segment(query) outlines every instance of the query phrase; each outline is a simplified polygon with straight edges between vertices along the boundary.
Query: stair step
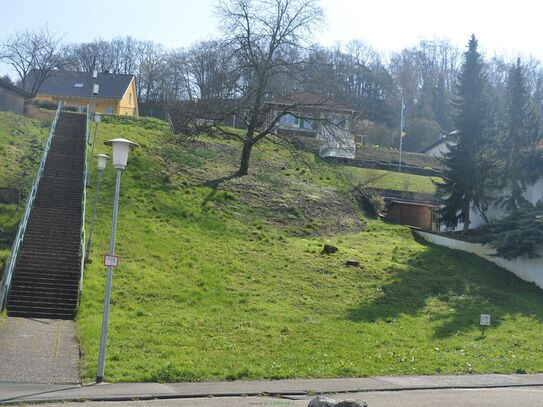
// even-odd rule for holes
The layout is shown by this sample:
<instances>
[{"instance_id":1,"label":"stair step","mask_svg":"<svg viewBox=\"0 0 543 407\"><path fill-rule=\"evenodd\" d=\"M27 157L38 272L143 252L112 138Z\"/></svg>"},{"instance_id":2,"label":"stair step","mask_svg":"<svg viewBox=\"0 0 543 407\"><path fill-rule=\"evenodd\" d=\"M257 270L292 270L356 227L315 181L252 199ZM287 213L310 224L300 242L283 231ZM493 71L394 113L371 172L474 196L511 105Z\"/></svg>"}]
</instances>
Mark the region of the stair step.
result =
<instances>
[{"instance_id":1,"label":"stair step","mask_svg":"<svg viewBox=\"0 0 543 407\"><path fill-rule=\"evenodd\" d=\"M79 248L80 239L80 235L79 230L68 233L39 233L39 231L32 231L25 235L23 246L28 243L31 246L37 245L41 245L44 240L46 242L44 246L48 244L55 245L66 245L70 247Z\"/></svg>"},{"instance_id":2,"label":"stair step","mask_svg":"<svg viewBox=\"0 0 543 407\"><path fill-rule=\"evenodd\" d=\"M51 302L39 305L34 306L31 304L15 304L10 300L8 298L8 305L9 309L16 310L31 310L35 309L48 310L49 312L53 311L68 312L73 310L74 306L70 304L62 303L57 303Z\"/></svg>"},{"instance_id":3,"label":"stair step","mask_svg":"<svg viewBox=\"0 0 543 407\"><path fill-rule=\"evenodd\" d=\"M37 207L32 210L31 219L37 219L46 221L53 220L59 221L60 220L66 220L70 221L74 220L81 219L81 210L77 209L70 211L61 211L54 208L49 208Z\"/></svg>"},{"instance_id":4,"label":"stair step","mask_svg":"<svg viewBox=\"0 0 543 407\"><path fill-rule=\"evenodd\" d=\"M80 270L70 270L48 269L43 269L30 265L28 266L24 266L18 267L17 272L17 276L38 276L36 277L45 276L51 276L51 278L64 278L78 280L81 274Z\"/></svg>"},{"instance_id":5,"label":"stair step","mask_svg":"<svg viewBox=\"0 0 543 407\"><path fill-rule=\"evenodd\" d=\"M77 302L78 296L78 292L76 291L73 293L68 294L66 293L60 293L38 292L34 292L31 294L24 292L17 292L15 296L12 292L9 294L14 295L14 298L30 298L28 299L37 298L44 299L48 298L55 299L60 299L58 300Z\"/></svg>"},{"instance_id":6,"label":"stair step","mask_svg":"<svg viewBox=\"0 0 543 407\"><path fill-rule=\"evenodd\" d=\"M60 168L52 168L48 169L45 169L43 174L47 176L52 176L57 177L77 179L77 178L82 177L83 168L62 169Z\"/></svg>"},{"instance_id":7,"label":"stair step","mask_svg":"<svg viewBox=\"0 0 543 407\"><path fill-rule=\"evenodd\" d=\"M57 260L62 260L62 261L80 257L79 253L80 247L79 245L68 245L52 247L51 246L47 246L29 245L25 242L21 251L21 253L25 253L27 257L53 258Z\"/></svg>"},{"instance_id":8,"label":"stair step","mask_svg":"<svg viewBox=\"0 0 543 407\"><path fill-rule=\"evenodd\" d=\"M17 274L19 273L19 269L23 273L35 274L39 274L64 275L75 275L79 276L81 272L81 267L78 267L77 270L74 268L69 270L67 269L65 270L57 268L45 268L37 266L32 264L24 265L17 263Z\"/></svg>"},{"instance_id":9,"label":"stair step","mask_svg":"<svg viewBox=\"0 0 543 407\"><path fill-rule=\"evenodd\" d=\"M67 231L53 231L46 229L45 233L38 230L34 230L29 233L25 236L25 243L27 242L31 245L37 244L41 244L42 241L46 241L45 245L49 242L54 245L70 245L70 247L79 247L80 235L79 230ZM43 239L41 241L38 239Z\"/></svg>"},{"instance_id":10,"label":"stair step","mask_svg":"<svg viewBox=\"0 0 543 407\"><path fill-rule=\"evenodd\" d=\"M32 242L24 241L23 245L22 250L26 252L56 253L65 254L70 254L79 251L80 247L79 241L77 244L68 242L55 244L48 241L44 243L38 242Z\"/></svg>"},{"instance_id":11,"label":"stair step","mask_svg":"<svg viewBox=\"0 0 543 407\"><path fill-rule=\"evenodd\" d=\"M18 262L17 265L17 272L25 273L30 274L35 274L59 276L76 276L79 278L81 270L79 266L77 270L73 270L53 269L55 268L50 269L46 269L38 266L34 264L22 264Z\"/></svg>"},{"instance_id":12,"label":"stair step","mask_svg":"<svg viewBox=\"0 0 543 407\"><path fill-rule=\"evenodd\" d=\"M12 286L16 286L21 288L25 287L46 288L51 288L70 289L78 286L78 282L74 283L73 281L65 281L57 280L53 281L47 280L37 280L35 279L31 281L23 278L19 280L17 276L15 276L12 281Z\"/></svg>"},{"instance_id":13,"label":"stair step","mask_svg":"<svg viewBox=\"0 0 543 407\"><path fill-rule=\"evenodd\" d=\"M77 299L73 300L65 301L61 298L44 298L46 299L39 298L23 299L19 298L17 299L9 300L7 305L12 308L15 306L21 307L32 308L51 308L66 309L70 311L74 309L77 304Z\"/></svg>"},{"instance_id":14,"label":"stair step","mask_svg":"<svg viewBox=\"0 0 543 407\"><path fill-rule=\"evenodd\" d=\"M41 252L23 250L19 255L21 260L28 259L37 260L35 261L41 262L53 260L54 261L61 264L65 264L66 262L75 261L77 262L80 258L79 252L69 253L63 253Z\"/></svg>"},{"instance_id":15,"label":"stair step","mask_svg":"<svg viewBox=\"0 0 543 407\"><path fill-rule=\"evenodd\" d=\"M50 312L41 310L37 311L34 310L30 311L8 310L8 316L12 317L31 318L55 319L70 320L74 319L75 315L75 311L70 313Z\"/></svg>"},{"instance_id":16,"label":"stair step","mask_svg":"<svg viewBox=\"0 0 543 407\"><path fill-rule=\"evenodd\" d=\"M42 233L38 230L34 230L26 236L23 244L23 248L27 247L40 250L45 249L50 242L52 248L61 250L64 248L72 248L75 250L79 250L80 238L80 230L62 231L54 231L44 228ZM39 240L41 237L42 241Z\"/></svg>"},{"instance_id":17,"label":"stair step","mask_svg":"<svg viewBox=\"0 0 543 407\"><path fill-rule=\"evenodd\" d=\"M71 224L58 223L41 221L37 220L31 220L28 224L27 228L29 235L37 235L41 236L46 235L54 235L71 236L79 239L81 222L81 217L79 217L75 220L73 220Z\"/></svg>"},{"instance_id":18,"label":"stair step","mask_svg":"<svg viewBox=\"0 0 543 407\"><path fill-rule=\"evenodd\" d=\"M59 208L55 207L35 206L32 212L36 211L35 215L31 214L30 220L42 221L47 224L53 223L60 224L77 222L82 220L82 211L81 202L79 202L72 208ZM42 208L43 209L47 209L52 212L46 213L41 212Z\"/></svg>"},{"instance_id":19,"label":"stair step","mask_svg":"<svg viewBox=\"0 0 543 407\"><path fill-rule=\"evenodd\" d=\"M10 290L9 297L14 296L22 294L25 295L35 295L44 296L48 295L55 296L62 296L66 297L71 296L78 296L79 287L66 288L62 287L24 287L12 287Z\"/></svg>"},{"instance_id":20,"label":"stair step","mask_svg":"<svg viewBox=\"0 0 543 407\"><path fill-rule=\"evenodd\" d=\"M16 280L22 283L24 281L33 282L31 281L50 283L60 282L63 283L68 283L79 282L79 276L72 274L62 275L64 274L38 273L18 273L17 274L12 281Z\"/></svg>"},{"instance_id":21,"label":"stair step","mask_svg":"<svg viewBox=\"0 0 543 407\"><path fill-rule=\"evenodd\" d=\"M62 238L54 239L50 237L43 242L38 235L34 236L27 235L24 240L22 250L26 248L33 250L37 249L54 250L61 250L65 248L70 250L77 251L80 249L80 242L79 238L71 240Z\"/></svg>"},{"instance_id":22,"label":"stair step","mask_svg":"<svg viewBox=\"0 0 543 407\"><path fill-rule=\"evenodd\" d=\"M81 271L81 266L80 262L74 262L70 264L48 264L43 262L35 261L17 261L16 269L14 276L18 275L17 274L17 269L25 270L29 271L32 270L39 273L49 273L60 274L71 273L75 274Z\"/></svg>"},{"instance_id":23,"label":"stair step","mask_svg":"<svg viewBox=\"0 0 543 407\"><path fill-rule=\"evenodd\" d=\"M30 278L43 279L49 279L52 281L58 280L69 281L79 281L81 275L74 273L67 273L48 271L47 272L35 270L22 269L17 272L17 278L25 278L32 279Z\"/></svg>"},{"instance_id":24,"label":"stair step","mask_svg":"<svg viewBox=\"0 0 543 407\"><path fill-rule=\"evenodd\" d=\"M68 260L79 259L80 257L78 250L63 250L59 248L59 250L47 250L44 248L39 249L28 247L23 246L23 249L21 253L24 257L53 258L59 261L64 261Z\"/></svg>"},{"instance_id":25,"label":"stair step","mask_svg":"<svg viewBox=\"0 0 543 407\"><path fill-rule=\"evenodd\" d=\"M73 319L75 316L75 307L66 308L48 307L32 307L20 306L16 305L12 307L8 307L8 316L13 317L41 318L62 319Z\"/></svg>"}]
</instances>

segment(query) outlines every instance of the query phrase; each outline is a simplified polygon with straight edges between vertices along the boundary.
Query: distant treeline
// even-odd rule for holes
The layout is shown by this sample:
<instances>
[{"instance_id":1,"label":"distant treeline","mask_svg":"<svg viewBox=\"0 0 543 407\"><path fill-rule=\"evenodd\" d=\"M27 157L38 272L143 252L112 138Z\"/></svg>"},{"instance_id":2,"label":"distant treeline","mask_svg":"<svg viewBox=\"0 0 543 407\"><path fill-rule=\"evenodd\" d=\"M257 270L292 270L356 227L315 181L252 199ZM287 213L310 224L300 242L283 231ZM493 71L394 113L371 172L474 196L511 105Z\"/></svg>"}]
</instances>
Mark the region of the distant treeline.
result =
<instances>
[{"instance_id":1,"label":"distant treeline","mask_svg":"<svg viewBox=\"0 0 543 407\"><path fill-rule=\"evenodd\" d=\"M386 56L358 39L345 44L328 47L316 45L299 49L296 55L286 54L283 58L294 58L297 63L288 65L289 72L276 75L268 81L268 96L281 96L295 91L308 90L334 98L361 112L362 116L371 120L359 132L368 136L368 142L389 146L397 146L399 141L399 121L401 97L405 98L407 110L405 150L417 151L436 140L440 133L454 130L452 123L455 90L458 72L464 50L456 47L446 40L422 41L416 46ZM237 49L220 38L196 43L188 48L169 49L158 43L126 37L108 41L100 39L92 42L57 46L58 57L55 61L55 67L80 71L109 71L113 73L128 73L137 75L138 100L156 106L164 106L173 101L186 100L218 100L231 99L244 92L252 78L239 74L243 69L243 58L239 58ZM513 62L499 56L484 60L485 75L497 114L503 113L507 73ZM540 107L543 96L543 66L539 60L529 59L522 62L533 103Z\"/></svg>"}]
</instances>

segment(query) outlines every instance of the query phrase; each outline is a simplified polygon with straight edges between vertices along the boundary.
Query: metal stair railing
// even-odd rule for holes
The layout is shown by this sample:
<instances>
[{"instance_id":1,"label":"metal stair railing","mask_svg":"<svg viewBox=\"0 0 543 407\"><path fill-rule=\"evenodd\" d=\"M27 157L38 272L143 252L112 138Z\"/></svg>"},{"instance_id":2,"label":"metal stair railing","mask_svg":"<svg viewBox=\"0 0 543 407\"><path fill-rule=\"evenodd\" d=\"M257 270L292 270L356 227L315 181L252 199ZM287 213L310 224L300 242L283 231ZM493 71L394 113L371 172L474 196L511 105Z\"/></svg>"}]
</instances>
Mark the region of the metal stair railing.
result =
<instances>
[{"instance_id":1,"label":"metal stair railing","mask_svg":"<svg viewBox=\"0 0 543 407\"><path fill-rule=\"evenodd\" d=\"M81 258L79 287L78 292L78 305L80 300L83 286L83 279L85 264L86 237L85 226L86 203L87 187L87 182L89 181L88 172L88 165L89 167L88 156L89 128L91 121L90 107L87 105L85 129L84 165L83 172L83 189L81 219L80 242L79 254Z\"/></svg>"},{"instance_id":2,"label":"metal stair railing","mask_svg":"<svg viewBox=\"0 0 543 407\"><path fill-rule=\"evenodd\" d=\"M46 164L47 158L55 132L56 127L60 113L64 104L63 101L59 101L46 143L45 144L42 157L30 192L28 196L24 214L19 224L18 230L12 246L12 249L8 258L2 279L0 282L0 312L4 310L6 305L14 269L16 265L18 254L21 246L24 239L28 222L38 190L39 184Z\"/></svg>"}]
</instances>

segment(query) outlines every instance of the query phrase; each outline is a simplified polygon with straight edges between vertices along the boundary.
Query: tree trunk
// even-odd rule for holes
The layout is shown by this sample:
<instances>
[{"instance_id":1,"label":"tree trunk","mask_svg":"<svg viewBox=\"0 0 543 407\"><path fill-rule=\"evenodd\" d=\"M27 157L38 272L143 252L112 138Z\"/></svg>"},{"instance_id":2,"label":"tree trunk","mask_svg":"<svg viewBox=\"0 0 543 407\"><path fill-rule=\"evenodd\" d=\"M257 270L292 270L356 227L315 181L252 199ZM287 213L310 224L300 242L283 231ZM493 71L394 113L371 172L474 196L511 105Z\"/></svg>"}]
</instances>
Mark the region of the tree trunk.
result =
<instances>
[{"instance_id":1,"label":"tree trunk","mask_svg":"<svg viewBox=\"0 0 543 407\"><path fill-rule=\"evenodd\" d=\"M469 230L470 218L470 202L468 202L468 203L464 205L463 214L463 219L464 221L462 235L466 235L467 234Z\"/></svg>"},{"instance_id":2,"label":"tree trunk","mask_svg":"<svg viewBox=\"0 0 543 407\"><path fill-rule=\"evenodd\" d=\"M248 173L250 158L252 148L255 142L251 139L246 139L244 142L242 153L241 157L239 171L238 169L237 175L242 176L247 175Z\"/></svg>"}]
</instances>

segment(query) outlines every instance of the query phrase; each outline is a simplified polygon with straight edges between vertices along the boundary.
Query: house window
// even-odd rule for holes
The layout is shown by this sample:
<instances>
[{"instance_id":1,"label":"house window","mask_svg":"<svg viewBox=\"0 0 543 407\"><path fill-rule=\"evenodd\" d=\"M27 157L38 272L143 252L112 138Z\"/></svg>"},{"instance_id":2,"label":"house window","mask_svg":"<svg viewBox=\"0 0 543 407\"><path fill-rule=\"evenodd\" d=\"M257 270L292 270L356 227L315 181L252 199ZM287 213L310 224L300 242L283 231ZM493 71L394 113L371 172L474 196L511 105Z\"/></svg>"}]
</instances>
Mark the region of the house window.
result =
<instances>
[{"instance_id":1,"label":"house window","mask_svg":"<svg viewBox=\"0 0 543 407\"><path fill-rule=\"evenodd\" d=\"M281 117L279 122L284 125L291 127L293 127L297 125L298 123L298 119L294 116L292 114L288 114L288 113Z\"/></svg>"},{"instance_id":2,"label":"house window","mask_svg":"<svg viewBox=\"0 0 543 407\"><path fill-rule=\"evenodd\" d=\"M73 86L75 88L83 88L84 86L84 84L82 83L74 83Z\"/></svg>"},{"instance_id":3,"label":"house window","mask_svg":"<svg viewBox=\"0 0 543 407\"><path fill-rule=\"evenodd\" d=\"M107 106L105 110L107 114L113 114L113 107L111 106Z\"/></svg>"},{"instance_id":4,"label":"house window","mask_svg":"<svg viewBox=\"0 0 543 407\"><path fill-rule=\"evenodd\" d=\"M346 127L346 118L341 116L335 116L331 117L331 123L337 126L342 129Z\"/></svg>"},{"instance_id":5,"label":"house window","mask_svg":"<svg viewBox=\"0 0 543 407\"><path fill-rule=\"evenodd\" d=\"M131 106L132 102L132 94L130 91L129 96L129 103Z\"/></svg>"}]
</instances>

